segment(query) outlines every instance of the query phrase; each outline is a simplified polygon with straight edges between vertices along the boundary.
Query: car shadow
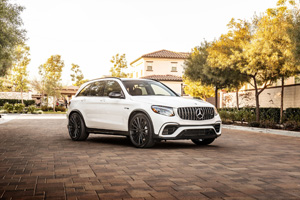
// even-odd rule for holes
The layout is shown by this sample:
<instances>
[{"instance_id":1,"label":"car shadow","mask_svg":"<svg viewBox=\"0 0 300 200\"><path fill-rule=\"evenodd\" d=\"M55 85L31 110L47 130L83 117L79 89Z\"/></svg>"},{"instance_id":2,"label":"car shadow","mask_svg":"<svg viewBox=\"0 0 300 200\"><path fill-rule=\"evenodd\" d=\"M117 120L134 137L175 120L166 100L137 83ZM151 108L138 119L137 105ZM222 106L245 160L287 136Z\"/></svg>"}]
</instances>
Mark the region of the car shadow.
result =
<instances>
[{"instance_id":1,"label":"car shadow","mask_svg":"<svg viewBox=\"0 0 300 200\"><path fill-rule=\"evenodd\" d=\"M188 140L168 140L170 141L166 141L156 142L156 144L150 149L183 149L181 148L187 149L192 148L194 149L197 148L214 149L223 148L220 146L212 144L208 145L196 145L192 142ZM87 142L95 143L99 143L112 145L121 146L131 147L135 148L130 141L130 140L123 136L116 136L96 135L92 135L94 136L87 138Z\"/></svg>"}]
</instances>

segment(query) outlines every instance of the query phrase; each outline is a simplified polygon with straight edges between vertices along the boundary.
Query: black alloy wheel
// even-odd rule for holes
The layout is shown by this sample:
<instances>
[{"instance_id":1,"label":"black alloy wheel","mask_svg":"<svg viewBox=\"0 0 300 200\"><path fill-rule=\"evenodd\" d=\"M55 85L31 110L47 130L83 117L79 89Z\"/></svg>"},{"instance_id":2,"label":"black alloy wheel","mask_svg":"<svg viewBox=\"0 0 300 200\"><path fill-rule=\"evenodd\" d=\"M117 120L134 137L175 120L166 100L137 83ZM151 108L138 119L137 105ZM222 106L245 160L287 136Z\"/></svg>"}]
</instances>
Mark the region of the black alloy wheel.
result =
<instances>
[{"instance_id":1,"label":"black alloy wheel","mask_svg":"<svg viewBox=\"0 0 300 200\"><path fill-rule=\"evenodd\" d=\"M151 122L147 116L145 114L141 113L136 113L131 119L129 125L129 136L132 143L135 147L142 148L152 147L155 143L153 139L153 130Z\"/></svg>"},{"instance_id":2,"label":"black alloy wheel","mask_svg":"<svg viewBox=\"0 0 300 200\"><path fill-rule=\"evenodd\" d=\"M78 113L72 113L69 118L69 124L68 126L69 134L72 140L77 141L82 141L87 139L89 135L86 131L85 125L82 118L81 117Z\"/></svg>"},{"instance_id":3,"label":"black alloy wheel","mask_svg":"<svg viewBox=\"0 0 300 200\"><path fill-rule=\"evenodd\" d=\"M216 138L211 138L207 139L192 139L192 142L198 145L208 145L212 143L215 139Z\"/></svg>"}]
</instances>

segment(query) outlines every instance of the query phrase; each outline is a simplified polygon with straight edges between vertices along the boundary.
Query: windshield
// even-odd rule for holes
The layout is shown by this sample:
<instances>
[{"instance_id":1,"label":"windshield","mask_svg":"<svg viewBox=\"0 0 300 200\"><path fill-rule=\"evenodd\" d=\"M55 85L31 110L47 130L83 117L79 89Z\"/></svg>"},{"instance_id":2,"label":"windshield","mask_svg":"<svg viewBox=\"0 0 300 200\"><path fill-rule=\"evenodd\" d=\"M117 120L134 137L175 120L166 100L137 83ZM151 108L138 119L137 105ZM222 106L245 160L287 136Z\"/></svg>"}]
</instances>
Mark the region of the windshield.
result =
<instances>
[{"instance_id":1,"label":"windshield","mask_svg":"<svg viewBox=\"0 0 300 200\"><path fill-rule=\"evenodd\" d=\"M154 81L150 80L124 80L122 81L126 89L130 95L135 96L145 96L149 95L164 96L178 96L173 91L164 85L159 82Z\"/></svg>"}]
</instances>

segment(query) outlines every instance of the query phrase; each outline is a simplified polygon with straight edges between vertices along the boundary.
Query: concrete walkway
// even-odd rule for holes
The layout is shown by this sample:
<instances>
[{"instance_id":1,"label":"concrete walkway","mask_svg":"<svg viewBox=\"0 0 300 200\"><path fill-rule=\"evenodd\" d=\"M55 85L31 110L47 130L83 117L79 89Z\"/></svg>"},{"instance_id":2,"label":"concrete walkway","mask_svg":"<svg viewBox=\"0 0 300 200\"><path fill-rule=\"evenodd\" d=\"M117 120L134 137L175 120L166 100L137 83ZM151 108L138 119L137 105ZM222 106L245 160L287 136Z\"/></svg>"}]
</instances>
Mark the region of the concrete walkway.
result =
<instances>
[{"instance_id":1,"label":"concrete walkway","mask_svg":"<svg viewBox=\"0 0 300 200\"><path fill-rule=\"evenodd\" d=\"M251 127L240 126L232 125L222 125L223 128L236 130L247 131L262 133L271 134L287 136L298 137L300 137L300 132L295 131L291 131L276 129L261 128Z\"/></svg>"},{"instance_id":2,"label":"concrete walkway","mask_svg":"<svg viewBox=\"0 0 300 200\"><path fill-rule=\"evenodd\" d=\"M12 120L17 119L66 119L66 114L1 114L0 123L1 124L6 123Z\"/></svg>"}]
</instances>

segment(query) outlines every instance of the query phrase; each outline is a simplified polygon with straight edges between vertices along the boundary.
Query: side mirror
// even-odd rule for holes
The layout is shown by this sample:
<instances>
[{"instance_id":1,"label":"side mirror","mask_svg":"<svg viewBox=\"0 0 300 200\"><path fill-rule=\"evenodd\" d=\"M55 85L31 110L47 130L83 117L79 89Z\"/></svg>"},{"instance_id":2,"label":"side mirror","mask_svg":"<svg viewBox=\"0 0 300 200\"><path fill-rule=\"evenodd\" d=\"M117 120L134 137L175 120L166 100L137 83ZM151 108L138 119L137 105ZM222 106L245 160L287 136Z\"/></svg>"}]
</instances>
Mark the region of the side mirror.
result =
<instances>
[{"instance_id":1,"label":"side mirror","mask_svg":"<svg viewBox=\"0 0 300 200\"><path fill-rule=\"evenodd\" d=\"M120 98L118 99L123 98L124 98L124 97L121 92L116 92L112 91L114 92L110 92L108 96L111 98Z\"/></svg>"}]
</instances>

